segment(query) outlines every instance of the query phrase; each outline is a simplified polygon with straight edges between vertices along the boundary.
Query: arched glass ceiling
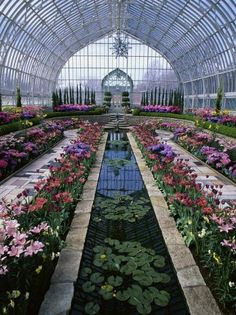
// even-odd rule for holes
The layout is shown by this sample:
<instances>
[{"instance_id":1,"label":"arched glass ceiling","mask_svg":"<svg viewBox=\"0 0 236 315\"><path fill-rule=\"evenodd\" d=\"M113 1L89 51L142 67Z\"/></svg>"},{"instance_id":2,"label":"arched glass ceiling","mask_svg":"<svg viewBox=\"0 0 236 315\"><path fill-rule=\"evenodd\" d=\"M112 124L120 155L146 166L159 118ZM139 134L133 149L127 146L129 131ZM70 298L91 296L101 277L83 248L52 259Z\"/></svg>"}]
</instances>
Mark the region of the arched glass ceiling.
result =
<instances>
[{"instance_id":1,"label":"arched glass ceiling","mask_svg":"<svg viewBox=\"0 0 236 315\"><path fill-rule=\"evenodd\" d=\"M119 28L154 48L166 57L179 75L181 81L186 82L236 68L236 2L231 0L113 0L19 0L15 1L3 0L0 4L0 58L1 90L6 93L12 93L16 85L21 85L23 92L36 95L49 93L54 86L58 74L65 63L74 53L88 44Z\"/></svg>"},{"instance_id":2,"label":"arched glass ceiling","mask_svg":"<svg viewBox=\"0 0 236 315\"><path fill-rule=\"evenodd\" d=\"M145 45L129 36L126 37L130 46L128 57L120 57L116 58L112 49L114 41L114 36L110 36L108 35L80 50L69 59L61 70L58 81L59 88L60 87L76 86L80 82L83 88L86 87L96 90L96 97L98 104L102 102L103 97L102 86L102 82L105 77L113 71L117 70L122 72L132 79L133 84L132 95L132 99L135 104L139 105L141 100L141 92L152 89L155 87L161 87L169 89L174 89L178 87L178 79L170 64L158 53L147 45ZM123 38L123 34L119 35ZM121 94L119 90L116 91Z\"/></svg>"}]
</instances>

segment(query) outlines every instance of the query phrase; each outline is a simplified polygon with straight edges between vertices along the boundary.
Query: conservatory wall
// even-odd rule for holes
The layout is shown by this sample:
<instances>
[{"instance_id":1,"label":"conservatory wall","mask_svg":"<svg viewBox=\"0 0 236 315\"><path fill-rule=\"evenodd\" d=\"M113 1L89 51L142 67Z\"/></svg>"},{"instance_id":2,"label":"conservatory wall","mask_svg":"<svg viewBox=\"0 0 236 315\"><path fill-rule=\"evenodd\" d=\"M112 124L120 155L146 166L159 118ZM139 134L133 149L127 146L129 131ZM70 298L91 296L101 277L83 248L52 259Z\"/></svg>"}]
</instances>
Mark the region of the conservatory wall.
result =
<instances>
[{"instance_id":1,"label":"conservatory wall","mask_svg":"<svg viewBox=\"0 0 236 315\"><path fill-rule=\"evenodd\" d=\"M133 106L140 105L142 92L160 86L164 88L171 89L177 88L179 83L177 75L167 60L154 50L131 37L127 38L130 48L128 53L128 57L116 57L113 51L114 35L109 35L80 50L66 62L59 75L58 82L58 87L62 87L75 86L81 83L83 88L88 87L96 91L96 96L97 104L102 104L103 96L102 81L108 74L118 68L125 73L133 80L133 89L131 97L133 101ZM117 91L119 88L119 79L117 79ZM113 91L116 84L113 81ZM127 35L122 34L123 38ZM129 89L127 85L127 90Z\"/></svg>"}]
</instances>

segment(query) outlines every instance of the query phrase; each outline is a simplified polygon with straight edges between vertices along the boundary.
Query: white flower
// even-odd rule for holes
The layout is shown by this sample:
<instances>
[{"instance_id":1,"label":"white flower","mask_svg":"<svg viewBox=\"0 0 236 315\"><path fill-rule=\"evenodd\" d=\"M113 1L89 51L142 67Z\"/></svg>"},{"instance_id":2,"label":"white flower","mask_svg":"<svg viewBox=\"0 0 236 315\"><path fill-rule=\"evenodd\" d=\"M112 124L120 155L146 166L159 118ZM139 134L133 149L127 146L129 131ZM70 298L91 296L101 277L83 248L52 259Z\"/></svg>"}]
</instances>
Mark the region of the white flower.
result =
<instances>
[{"instance_id":1,"label":"white flower","mask_svg":"<svg viewBox=\"0 0 236 315\"><path fill-rule=\"evenodd\" d=\"M204 229L203 228L199 234L198 232L198 236L201 238L203 238L206 234L206 230ZM209 254L209 251L208 252Z\"/></svg>"},{"instance_id":2,"label":"white flower","mask_svg":"<svg viewBox=\"0 0 236 315\"><path fill-rule=\"evenodd\" d=\"M229 283L229 287L233 288L232 287L236 284L235 283L230 281Z\"/></svg>"}]
</instances>

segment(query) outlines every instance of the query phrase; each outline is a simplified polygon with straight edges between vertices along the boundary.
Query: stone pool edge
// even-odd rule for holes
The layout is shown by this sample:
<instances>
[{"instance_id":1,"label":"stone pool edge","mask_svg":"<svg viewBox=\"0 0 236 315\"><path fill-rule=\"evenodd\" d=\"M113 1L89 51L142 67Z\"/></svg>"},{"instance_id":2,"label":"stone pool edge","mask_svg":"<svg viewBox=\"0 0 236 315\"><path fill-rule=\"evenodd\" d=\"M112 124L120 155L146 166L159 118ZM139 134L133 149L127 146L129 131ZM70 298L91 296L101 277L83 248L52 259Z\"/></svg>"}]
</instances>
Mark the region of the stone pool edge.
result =
<instances>
[{"instance_id":1,"label":"stone pool edge","mask_svg":"<svg viewBox=\"0 0 236 315\"><path fill-rule=\"evenodd\" d=\"M56 267L51 279L49 288L45 295L45 296L40 308L39 315L64 315L68 314L71 308L71 304L74 294L74 285L77 279L85 241L91 213L102 163L106 145L108 134L106 131L102 137L96 153L96 159L91 169L83 190L80 200L77 205L75 210L73 219L71 223L70 230L66 238L66 247L62 250Z\"/></svg>"},{"instance_id":2,"label":"stone pool edge","mask_svg":"<svg viewBox=\"0 0 236 315\"><path fill-rule=\"evenodd\" d=\"M126 133L135 157L154 210L158 222L166 245L182 289L191 315L207 315L211 314L218 315L222 314L210 290L207 286L193 257L189 249L187 248L181 235L177 230L175 221L169 214L168 206L161 191L159 190L153 177L152 173L146 164L134 138L131 133Z\"/></svg>"}]
</instances>

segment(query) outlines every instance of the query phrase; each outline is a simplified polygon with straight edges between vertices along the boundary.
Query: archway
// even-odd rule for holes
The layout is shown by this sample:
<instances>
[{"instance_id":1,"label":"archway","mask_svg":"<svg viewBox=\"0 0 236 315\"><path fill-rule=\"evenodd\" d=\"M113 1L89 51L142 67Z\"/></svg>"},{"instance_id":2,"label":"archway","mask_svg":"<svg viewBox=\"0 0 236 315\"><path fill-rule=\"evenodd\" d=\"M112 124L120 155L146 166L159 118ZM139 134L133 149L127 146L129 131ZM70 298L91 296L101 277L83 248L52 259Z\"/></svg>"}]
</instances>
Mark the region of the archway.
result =
<instances>
[{"instance_id":1,"label":"archway","mask_svg":"<svg viewBox=\"0 0 236 315\"><path fill-rule=\"evenodd\" d=\"M129 92L131 98L132 97L133 85L133 81L129 75L123 71L118 68L116 68L116 69L107 74L102 81L102 88L103 94L106 90L112 93L111 111L115 111L117 112L121 111L122 92L127 91ZM133 101L130 99L131 102Z\"/></svg>"}]
</instances>

